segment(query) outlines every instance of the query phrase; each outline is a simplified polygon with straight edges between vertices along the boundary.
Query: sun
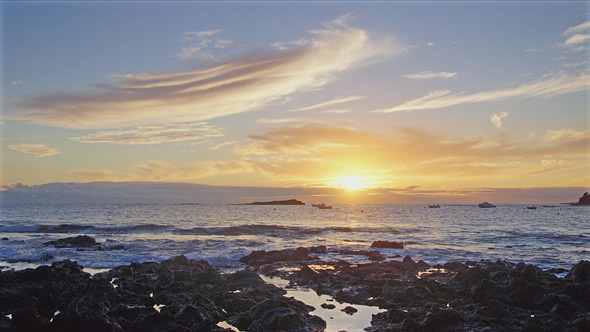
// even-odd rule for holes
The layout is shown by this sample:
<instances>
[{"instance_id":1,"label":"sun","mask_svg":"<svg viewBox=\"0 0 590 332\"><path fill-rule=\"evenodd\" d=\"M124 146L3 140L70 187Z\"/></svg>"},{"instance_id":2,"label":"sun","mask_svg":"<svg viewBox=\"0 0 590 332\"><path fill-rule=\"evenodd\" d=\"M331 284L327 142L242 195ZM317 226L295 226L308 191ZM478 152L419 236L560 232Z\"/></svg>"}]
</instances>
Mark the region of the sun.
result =
<instances>
[{"instance_id":1,"label":"sun","mask_svg":"<svg viewBox=\"0 0 590 332\"><path fill-rule=\"evenodd\" d=\"M357 191L364 190L369 187L369 183L363 179L357 176L344 176L346 177L341 177L334 181L332 186L335 187L347 189L351 191Z\"/></svg>"}]
</instances>

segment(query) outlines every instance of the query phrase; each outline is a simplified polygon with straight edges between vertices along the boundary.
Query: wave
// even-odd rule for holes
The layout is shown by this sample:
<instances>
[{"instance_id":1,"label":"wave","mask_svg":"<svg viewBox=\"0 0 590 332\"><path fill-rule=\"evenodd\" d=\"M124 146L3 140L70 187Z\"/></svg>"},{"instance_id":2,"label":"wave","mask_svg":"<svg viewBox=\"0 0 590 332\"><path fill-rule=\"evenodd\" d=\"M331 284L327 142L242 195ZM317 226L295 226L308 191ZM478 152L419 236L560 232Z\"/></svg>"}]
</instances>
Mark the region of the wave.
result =
<instances>
[{"instance_id":1,"label":"wave","mask_svg":"<svg viewBox=\"0 0 590 332\"><path fill-rule=\"evenodd\" d=\"M390 227L383 228L334 226L332 227L308 227L275 225L249 224L236 226L216 227L202 227L182 228L164 224L147 223L138 225L114 227L106 226L73 224L21 226L0 226L0 232L11 233L64 233L87 234L106 234L111 233L115 234L138 233L159 233L168 232L181 235L220 236L232 236L255 235L277 237L295 237L300 238L314 236L324 233L387 233L392 234L407 233L408 230L401 231L395 230Z\"/></svg>"}]
</instances>

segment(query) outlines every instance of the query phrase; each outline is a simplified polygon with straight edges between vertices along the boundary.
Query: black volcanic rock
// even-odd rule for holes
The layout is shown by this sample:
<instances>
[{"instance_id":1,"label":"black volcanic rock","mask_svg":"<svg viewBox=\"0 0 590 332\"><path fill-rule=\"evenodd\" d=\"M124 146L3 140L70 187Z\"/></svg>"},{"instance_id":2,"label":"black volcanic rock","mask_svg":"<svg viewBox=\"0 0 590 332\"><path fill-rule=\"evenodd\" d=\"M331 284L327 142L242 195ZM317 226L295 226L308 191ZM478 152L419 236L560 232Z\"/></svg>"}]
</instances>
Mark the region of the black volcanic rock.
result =
<instances>
[{"instance_id":1,"label":"black volcanic rock","mask_svg":"<svg viewBox=\"0 0 590 332\"><path fill-rule=\"evenodd\" d=\"M243 205L305 205L305 203L295 199L292 199L288 200L280 200L274 201L260 202L256 202L245 204Z\"/></svg>"},{"instance_id":2,"label":"black volcanic rock","mask_svg":"<svg viewBox=\"0 0 590 332\"><path fill-rule=\"evenodd\" d=\"M371 246L373 248L385 248L402 249L404 248L403 243L404 242L388 241L374 241Z\"/></svg>"},{"instance_id":3,"label":"black volcanic rock","mask_svg":"<svg viewBox=\"0 0 590 332\"><path fill-rule=\"evenodd\" d=\"M44 245L49 245L53 246L57 248L72 247L90 247L99 246L102 244L97 242L94 238L86 235L79 235L75 237L70 237L53 241L45 242Z\"/></svg>"},{"instance_id":4,"label":"black volcanic rock","mask_svg":"<svg viewBox=\"0 0 590 332\"><path fill-rule=\"evenodd\" d=\"M249 331L264 331L277 330L290 332L309 331L323 331L326 323L320 318L309 314L312 308L297 300L284 297L285 291L263 281L254 271L239 271L232 274L221 274L206 261L189 259L183 255L161 262L134 263L90 276L76 262L62 261L33 269L0 271L0 331L36 331L43 332L66 331L113 331L198 331L225 332L230 331L216 325L221 321L238 322ZM12 319L6 318L7 314L12 314Z\"/></svg>"},{"instance_id":5,"label":"black volcanic rock","mask_svg":"<svg viewBox=\"0 0 590 332\"><path fill-rule=\"evenodd\" d=\"M254 266L258 266L268 264L280 262L284 262L307 261L317 260L318 258L309 256L311 250L307 248L301 247L296 249L286 249L278 251L254 251L250 254L239 259L239 261L246 264Z\"/></svg>"}]
</instances>

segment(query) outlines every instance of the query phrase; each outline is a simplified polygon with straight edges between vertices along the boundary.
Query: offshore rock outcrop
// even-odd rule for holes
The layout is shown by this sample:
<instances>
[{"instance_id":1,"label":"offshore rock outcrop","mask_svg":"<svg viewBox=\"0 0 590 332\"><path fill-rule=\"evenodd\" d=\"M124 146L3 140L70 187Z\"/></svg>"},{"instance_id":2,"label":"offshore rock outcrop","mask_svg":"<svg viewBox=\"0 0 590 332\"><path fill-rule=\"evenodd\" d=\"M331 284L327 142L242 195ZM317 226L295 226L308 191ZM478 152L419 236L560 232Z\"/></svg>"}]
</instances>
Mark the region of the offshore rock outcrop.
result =
<instances>
[{"instance_id":1,"label":"offshore rock outcrop","mask_svg":"<svg viewBox=\"0 0 590 332\"><path fill-rule=\"evenodd\" d=\"M582 197L579 198L578 202L570 203L562 203L564 204L568 204L572 206L590 206L590 196L588 192L585 192Z\"/></svg>"}]
</instances>

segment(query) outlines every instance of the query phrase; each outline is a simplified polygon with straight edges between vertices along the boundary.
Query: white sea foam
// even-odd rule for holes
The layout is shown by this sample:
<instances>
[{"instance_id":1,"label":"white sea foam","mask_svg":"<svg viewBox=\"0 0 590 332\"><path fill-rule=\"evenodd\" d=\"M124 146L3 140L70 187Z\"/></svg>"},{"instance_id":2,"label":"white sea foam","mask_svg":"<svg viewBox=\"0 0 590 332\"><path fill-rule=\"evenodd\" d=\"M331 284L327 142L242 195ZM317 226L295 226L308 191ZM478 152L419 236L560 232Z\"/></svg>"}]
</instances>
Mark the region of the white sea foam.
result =
<instances>
[{"instance_id":1,"label":"white sea foam","mask_svg":"<svg viewBox=\"0 0 590 332\"><path fill-rule=\"evenodd\" d=\"M108 204L83 205L69 204L40 205L32 209L30 205L2 204L0 255L1 265L15 266L19 263L38 265L64 259L76 260L85 267L98 269L109 268L134 262L159 261L181 254L194 259L205 259L214 265L226 268L243 267L238 259L255 250L273 250L324 245L330 248L376 250L369 247L374 240L403 241L406 249L377 249L388 258L409 255L415 260L421 259L430 264L442 263L452 260L504 259L536 264L546 268L555 267L569 268L582 259L587 259L587 244L590 237L589 208L564 206L527 210L521 205L500 205L495 209L480 209L475 206L442 206L437 210L414 205L335 206L334 210L324 211L308 206L223 206L197 205L130 205ZM99 248L56 248L44 244L49 241L79 235L90 235L102 244ZM358 255L339 256L329 253L321 257L327 259L346 259L354 263L368 262L367 257Z\"/></svg>"}]
</instances>

